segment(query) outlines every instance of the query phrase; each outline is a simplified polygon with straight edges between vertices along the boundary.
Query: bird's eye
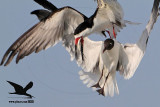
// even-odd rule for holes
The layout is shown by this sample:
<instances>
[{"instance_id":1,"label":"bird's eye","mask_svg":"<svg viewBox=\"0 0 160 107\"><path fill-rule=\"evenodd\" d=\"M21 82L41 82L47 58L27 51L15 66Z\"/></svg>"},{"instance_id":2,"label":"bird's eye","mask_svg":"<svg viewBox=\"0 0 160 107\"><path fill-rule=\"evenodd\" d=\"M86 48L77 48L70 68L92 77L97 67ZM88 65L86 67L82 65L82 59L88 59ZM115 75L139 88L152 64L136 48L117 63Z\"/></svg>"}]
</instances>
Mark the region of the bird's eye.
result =
<instances>
[{"instance_id":1,"label":"bird's eye","mask_svg":"<svg viewBox=\"0 0 160 107\"><path fill-rule=\"evenodd\" d=\"M109 46L112 46L112 43L109 43Z\"/></svg>"}]
</instances>

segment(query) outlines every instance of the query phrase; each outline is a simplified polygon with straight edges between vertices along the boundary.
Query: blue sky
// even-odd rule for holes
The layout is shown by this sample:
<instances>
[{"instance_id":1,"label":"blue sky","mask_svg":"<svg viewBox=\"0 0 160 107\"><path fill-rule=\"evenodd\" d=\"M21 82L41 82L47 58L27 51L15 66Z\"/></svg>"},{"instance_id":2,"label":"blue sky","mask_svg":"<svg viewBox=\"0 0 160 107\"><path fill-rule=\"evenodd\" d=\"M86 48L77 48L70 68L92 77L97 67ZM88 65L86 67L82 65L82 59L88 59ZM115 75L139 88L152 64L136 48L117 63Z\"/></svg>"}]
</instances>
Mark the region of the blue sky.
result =
<instances>
[{"instance_id":1,"label":"blue sky","mask_svg":"<svg viewBox=\"0 0 160 107\"><path fill-rule=\"evenodd\" d=\"M76 65L76 61L70 62L70 56L61 44L61 42L54 47L50 48L46 51L42 51L37 54L33 54L27 57L26 57L17 64L16 64L14 59L9 66L5 67L1 66L0 69L0 105L4 107L20 107L37 106L42 107L46 106L53 107L65 107L63 106L72 107L98 107L96 106L106 107L156 107L160 106L159 100L160 92L159 78L160 72L160 51L159 47L160 33L159 27L160 20L158 20L153 29L150 36L148 45L146 53L135 74L130 80L124 80L122 76L121 77L117 71L117 80L120 94L113 97L107 97L99 96L98 93L94 92L89 88L86 87L79 78L78 71L82 69ZM0 26L0 59L2 58L4 53L15 40L28 29L36 23L38 22L37 18L29 13L36 9L41 9L42 7L35 3L31 0L3 0L0 4L0 11L1 15ZM129 25L120 32L117 39L122 43L133 43L137 41L146 25L149 19L152 6L153 6L153 0L118 0L122 6L124 10L125 14L125 19L128 20L143 23L137 26ZM31 81L34 83L33 88L27 91L36 97L34 99L34 104L9 104L8 101L13 100L25 100L21 98L9 98L18 96L10 95L7 93L15 90L5 81L7 80L12 81L21 85L24 86ZM92 15L96 8L96 3L91 0L49 0L58 7L71 6L76 9L88 16ZM91 38L95 40L104 40L105 38L95 35L94 34Z\"/></svg>"}]
</instances>

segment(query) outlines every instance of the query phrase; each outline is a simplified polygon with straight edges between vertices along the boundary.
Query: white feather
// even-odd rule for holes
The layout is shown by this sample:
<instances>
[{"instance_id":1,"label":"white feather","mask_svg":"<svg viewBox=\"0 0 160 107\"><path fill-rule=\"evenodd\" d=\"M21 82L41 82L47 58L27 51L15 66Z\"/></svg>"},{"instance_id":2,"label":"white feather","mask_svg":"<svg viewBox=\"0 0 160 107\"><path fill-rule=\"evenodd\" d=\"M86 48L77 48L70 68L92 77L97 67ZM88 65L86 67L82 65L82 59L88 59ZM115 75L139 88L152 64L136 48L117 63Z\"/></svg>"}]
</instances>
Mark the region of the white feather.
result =
<instances>
[{"instance_id":1,"label":"white feather","mask_svg":"<svg viewBox=\"0 0 160 107\"><path fill-rule=\"evenodd\" d=\"M87 65L89 64L85 62L83 66L85 68L89 68L89 69L81 71L80 72L80 78L87 86L91 86L96 84L101 76L102 70L103 69L104 74L101 80L100 81L100 85L101 87L105 84L105 85L104 89L105 95L114 96L114 92L117 92L115 93L119 94L118 86L116 80L115 73L116 75L116 70L120 72L124 77L126 79L127 79L131 78L134 74L143 57L146 50L148 39L150 33L152 29L154 24L156 21L159 14L158 12L159 0L155 0L154 3L150 19L145 29L142 33L139 40L134 44L126 44L124 45L119 43L118 41L114 40L115 44L113 48L112 49L107 51L103 54L102 51L104 47L103 48L103 43L97 42L92 41L87 38L87 40L85 44L87 44L87 41L89 41L89 46L94 46L94 47L96 51L93 51L93 47L90 48L86 47L88 45L84 45L84 48L87 48L87 52L84 52L84 56L89 56L91 57L86 57L84 61L97 61L95 62L90 62L91 64ZM107 76L108 74L108 78L106 82L106 84L105 81L105 77ZM99 62L98 63L98 64L95 63ZM94 60L91 59L93 58ZM90 50L91 48L91 52Z\"/></svg>"}]
</instances>

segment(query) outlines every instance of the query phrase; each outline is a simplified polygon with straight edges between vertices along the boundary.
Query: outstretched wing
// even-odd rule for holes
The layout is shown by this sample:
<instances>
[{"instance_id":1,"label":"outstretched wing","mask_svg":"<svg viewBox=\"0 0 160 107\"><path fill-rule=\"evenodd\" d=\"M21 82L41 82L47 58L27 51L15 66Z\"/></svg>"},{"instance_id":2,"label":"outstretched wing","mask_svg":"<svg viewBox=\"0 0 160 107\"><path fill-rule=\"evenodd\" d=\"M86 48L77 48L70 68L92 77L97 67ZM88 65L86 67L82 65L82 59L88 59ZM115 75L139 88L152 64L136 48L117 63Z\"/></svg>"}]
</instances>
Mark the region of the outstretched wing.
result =
<instances>
[{"instance_id":1,"label":"outstretched wing","mask_svg":"<svg viewBox=\"0 0 160 107\"><path fill-rule=\"evenodd\" d=\"M149 35L158 17L158 9L160 0L155 0L153 6L152 11L149 22L148 23L139 40L136 44L130 44L122 45L122 46L120 50L120 54L119 65L117 70L119 70L123 75L125 79L127 79L131 78L134 74L139 64L143 57L147 46Z\"/></svg>"},{"instance_id":2,"label":"outstretched wing","mask_svg":"<svg viewBox=\"0 0 160 107\"><path fill-rule=\"evenodd\" d=\"M87 37L84 38L83 51L83 55L84 59L82 62L82 53L81 44L78 45L77 54L77 58L76 58L78 65L80 65L84 70L84 71L88 72L92 72L94 68L96 65L97 64L99 64L100 56L101 49L102 47L102 43L104 42L100 41L93 41L91 40Z\"/></svg>"},{"instance_id":3,"label":"outstretched wing","mask_svg":"<svg viewBox=\"0 0 160 107\"><path fill-rule=\"evenodd\" d=\"M36 2L40 5L49 10L54 11L58 9L58 8L48 1L46 0L33 0Z\"/></svg>"},{"instance_id":4,"label":"outstretched wing","mask_svg":"<svg viewBox=\"0 0 160 107\"><path fill-rule=\"evenodd\" d=\"M30 82L24 89L25 93L28 89L32 88L33 84L33 82Z\"/></svg>"},{"instance_id":5,"label":"outstretched wing","mask_svg":"<svg viewBox=\"0 0 160 107\"><path fill-rule=\"evenodd\" d=\"M9 84L13 86L16 92L21 91L19 90L23 90L23 87L17 84L10 81L7 81Z\"/></svg>"},{"instance_id":6,"label":"outstretched wing","mask_svg":"<svg viewBox=\"0 0 160 107\"><path fill-rule=\"evenodd\" d=\"M74 9L70 7L64 7L55 12L49 17L44 21L41 21L35 25L26 32L15 41L6 52L2 60L1 65L5 62L6 58L7 60L4 66L7 66L12 60L17 53L16 63L18 63L20 59L24 58L24 57L29 55L33 52L35 52L37 53L43 49L46 49L54 45L58 42L62 40L63 41L63 45L66 47L69 52L72 51L74 51L74 35L74 31L77 26L84 21L85 16L79 12ZM9 58L8 56L9 54Z\"/></svg>"}]
</instances>

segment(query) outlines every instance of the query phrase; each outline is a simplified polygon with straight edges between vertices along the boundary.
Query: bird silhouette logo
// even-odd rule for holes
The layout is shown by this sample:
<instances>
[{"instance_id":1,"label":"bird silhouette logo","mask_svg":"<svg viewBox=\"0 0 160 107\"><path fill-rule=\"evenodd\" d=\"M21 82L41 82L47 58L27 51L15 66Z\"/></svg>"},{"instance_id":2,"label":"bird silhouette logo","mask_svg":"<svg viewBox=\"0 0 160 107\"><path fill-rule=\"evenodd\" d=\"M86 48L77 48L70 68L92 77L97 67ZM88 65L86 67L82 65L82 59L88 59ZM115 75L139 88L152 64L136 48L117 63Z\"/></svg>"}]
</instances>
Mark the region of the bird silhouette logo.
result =
<instances>
[{"instance_id":1,"label":"bird silhouette logo","mask_svg":"<svg viewBox=\"0 0 160 107\"><path fill-rule=\"evenodd\" d=\"M7 81L8 83L14 87L15 91L16 92L10 93L8 94L12 94L23 95L28 96L28 98L32 98L33 96L27 93L27 92L31 87L32 89L33 83L32 81L27 84L25 88L24 88L21 86L17 84L10 81Z\"/></svg>"}]
</instances>

